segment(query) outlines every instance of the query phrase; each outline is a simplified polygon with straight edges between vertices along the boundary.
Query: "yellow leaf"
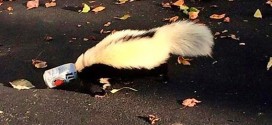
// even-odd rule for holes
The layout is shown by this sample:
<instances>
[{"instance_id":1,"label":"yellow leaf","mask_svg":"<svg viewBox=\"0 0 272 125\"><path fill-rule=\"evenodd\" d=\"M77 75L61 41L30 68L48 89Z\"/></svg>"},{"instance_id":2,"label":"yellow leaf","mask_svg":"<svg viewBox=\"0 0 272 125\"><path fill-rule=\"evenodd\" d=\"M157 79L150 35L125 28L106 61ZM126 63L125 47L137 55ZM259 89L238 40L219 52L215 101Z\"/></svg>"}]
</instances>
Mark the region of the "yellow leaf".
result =
<instances>
[{"instance_id":1,"label":"yellow leaf","mask_svg":"<svg viewBox=\"0 0 272 125\"><path fill-rule=\"evenodd\" d=\"M254 14L254 17L257 18L262 18L262 15L260 10L258 8Z\"/></svg>"},{"instance_id":2,"label":"yellow leaf","mask_svg":"<svg viewBox=\"0 0 272 125\"><path fill-rule=\"evenodd\" d=\"M91 10L96 13L101 11L105 9L105 7L103 6L99 6L93 9Z\"/></svg>"},{"instance_id":3,"label":"yellow leaf","mask_svg":"<svg viewBox=\"0 0 272 125\"><path fill-rule=\"evenodd\" d=\"M114 93L115 93L123 89L129 89L135 91L139 91L135 89L130 87L123 87L119 89L113 89L109 92Z\"/></svg>"},{"instance_id":4,"label":"yellow leaf","mask_svg":"<svg viewBox=\"0 0 272 125\"><path fill-rule=\"evenodd\" d=\"M267 65L267 70L269 70L272 66L272 57L270 57L270 59Z\"/></svg>"},{"instance_id":5,"label":"yellow leaf","mask_svg":"<svg viewBox=\"0 0 272 125\"><path fill-rule=\"evenodd\" d=\"M125 20L131 17L129 14L125 14L125 15L119 18L118 17L114 17L121 20Z\"/></svg>"},{"instance_id":6,"label":"yellow leaf","mask_svg":"<svg viewBox=\"0 0 272 125\"><path fill-rule=\"evenodd\" d=\"M83 3L83 8L81 12L84 13L88 13L90 10L90 8L87 4Z\"/></svg>"}]
</instances>

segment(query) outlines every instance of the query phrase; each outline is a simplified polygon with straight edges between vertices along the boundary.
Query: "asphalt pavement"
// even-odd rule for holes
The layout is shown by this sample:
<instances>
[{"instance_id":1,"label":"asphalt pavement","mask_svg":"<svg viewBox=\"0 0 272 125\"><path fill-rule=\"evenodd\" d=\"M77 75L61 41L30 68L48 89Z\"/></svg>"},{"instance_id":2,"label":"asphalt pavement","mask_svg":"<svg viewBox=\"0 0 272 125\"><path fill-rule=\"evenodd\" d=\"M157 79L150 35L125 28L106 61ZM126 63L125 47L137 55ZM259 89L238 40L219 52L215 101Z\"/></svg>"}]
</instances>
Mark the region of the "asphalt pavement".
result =
<instances>
[{"instance_id":1,"label":"asphalt pavement","mask_svg":"<svg viewBox=\"0 0 272 125\"><path fill-rule=\"evenodd\" d=\"M147 116L152 114L160 118L158 124L165 125L272 125L272 69L267 70L266 66L272 54L272 7L266 4L264 0L253 0L249 1L237 0L184 0L188 6L196 7L200 10L199 17L195 21L208 25L214 34L221 33L215 36L215 44L212 57L203 57L193 58L189 67L177 63L177 56L172 56L167 63L169 80L167 83L163 82L160 76L150 76L144 77L132 76L133 80L121 78L113 82L113 88L131 87L138 90L137 92L125 89L113 94L109 93L103 98L97 98L75 86L81 83L79 79L67 86L59 89L48 89L43 80L42 76L45 70L67 63L74 62L80 54L90 47L94 46L108 34L100 33L101 29L108 31L127 29L148 29L166 24L163 19L179 15L180 20L189 18L184 13L176 8L163 8L161 4L162 0L136 0L119 5L115 5L116 0L98 0L93 3L86 0L57 0L57 7L45 8L44 3L47 1L40 1L40 7L26 10L26 1L17 0L15 1L4 1L0 8L0 113L0 125L47 125L51 124L64 125L149 125ZM16 90L8 83L17 79L27 79L37 88L26 90ZM105 10L99 12L79 13L78 10L83 2L91 6L105 6ZM182 99L195 98L202 102L191 108L182 106ZM41 69L34 68L31 59L38 59L48 62L48 67ZM223 22L222 18L218 20L210 19L210 15L224 13L230 18L230 22ZM254 13L258 8L262 13L263 19L253 18ZM121 17L128 13L131 17L125 20L119 20L114 17ZM54 39L50 41L44 40L45 36L50 36ZM104 26L106 22L112 22L109 27ZM8 11L7 7L12 7L13 10Z\"/></svg>"}]
</instances>

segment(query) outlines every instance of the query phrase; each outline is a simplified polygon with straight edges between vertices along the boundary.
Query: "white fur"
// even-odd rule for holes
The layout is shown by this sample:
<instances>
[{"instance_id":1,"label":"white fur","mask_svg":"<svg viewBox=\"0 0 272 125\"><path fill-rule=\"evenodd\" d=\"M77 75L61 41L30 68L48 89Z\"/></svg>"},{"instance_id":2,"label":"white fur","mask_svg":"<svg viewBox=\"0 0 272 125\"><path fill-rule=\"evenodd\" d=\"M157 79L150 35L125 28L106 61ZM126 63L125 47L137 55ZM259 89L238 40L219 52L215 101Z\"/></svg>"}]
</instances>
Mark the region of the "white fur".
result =
<instances>
[{"instance_id":1,"label":"white fur","mask_svg":"<svg viewBox=\"0 0 272 125\"><path fill-rule=\"evenodd\" d=\"M89 49L83 54L78 58L75 64L76 68L79 72L86 67L95 64L103 64L115 67L116 68L124 68L129 69L134 68L141 69L139 68L151 69L165 63L171 54L186 56L204 56L211 55L212 47L214 43L212 34L208 27L200 24L196 24L191 22L185 21L178 22L167 25L149 30L127 30L119 31L113 34L108 36L95 46ZM135 36L143 34L150 31L155 31L154 37L146 37L134 39L130 39L129 41L123 41L125 36Z\"/></svg>"}]
</instances>

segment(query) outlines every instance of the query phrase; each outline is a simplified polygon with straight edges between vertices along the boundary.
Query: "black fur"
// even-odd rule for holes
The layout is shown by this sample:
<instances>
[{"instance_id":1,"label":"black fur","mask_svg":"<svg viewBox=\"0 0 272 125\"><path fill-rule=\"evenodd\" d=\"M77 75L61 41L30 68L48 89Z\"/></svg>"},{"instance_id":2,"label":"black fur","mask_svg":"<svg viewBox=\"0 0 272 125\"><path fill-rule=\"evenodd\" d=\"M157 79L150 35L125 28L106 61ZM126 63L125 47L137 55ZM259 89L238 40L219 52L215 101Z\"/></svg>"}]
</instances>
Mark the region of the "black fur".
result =
<instances>
[{"instance_id":1,"label":"black fur","mask_svg":"<svg viewBox=\"0 0 272 125\"><path fill-rule=\"evenodd\" d=\"M124 42L135 39L146 38L152 38L156 32L154 31L150 31L146 32L142 34L134 36L133 35L129 35L124 37L117 41L123 41Z\"/></svg>"},{"instance_id":2,"label":"black fur","mask_svg":"<svg viewBox=\"0 0 272 125\"><path fill-rule=\"evenodd\" d=\"M157 76L163 75L163 77L162 81L167 81L168 79L168 67L166 63L160 66L155 68L151 70L143 69L117 69L110 66L105 65L101 64L96 64L86 68L82 70L83 71L77 74L82 82L82 88L84 91L88 91L93 95L97 95L97 94L101 95L105 94L105 92L102 88L101 90L103 84L99 83L99 79L102 78L109 78L113 81L117 80L126 81L133 81L134 79L146 77ZM100 90L97 89L97 86L101 87L100 88ZM95 88L96 88L96 90L92 89Z\"/></svg>"}]
</instances>

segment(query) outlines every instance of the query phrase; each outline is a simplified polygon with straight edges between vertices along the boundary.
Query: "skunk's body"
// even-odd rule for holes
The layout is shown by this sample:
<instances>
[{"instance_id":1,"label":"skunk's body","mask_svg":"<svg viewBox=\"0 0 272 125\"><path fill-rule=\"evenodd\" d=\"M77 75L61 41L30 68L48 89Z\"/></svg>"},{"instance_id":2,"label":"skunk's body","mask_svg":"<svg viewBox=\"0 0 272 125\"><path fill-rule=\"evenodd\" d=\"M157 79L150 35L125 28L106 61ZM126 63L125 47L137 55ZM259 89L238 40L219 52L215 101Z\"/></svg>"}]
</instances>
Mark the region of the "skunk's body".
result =
<instances>
[{"instance_id":1,"label":"skunk's body","mask_svg":"<svg viewBox=\"0 0 272 125\"><path fill-rule=\"evenodd\" d=\"M115 33L108 36L95 46L87 50L86 52L79 56L75 64L77 71L80 72L86 67L89 67L95 64L102 64L106 65L111 66L118 69L152 69L159 66L167 61L171 54L179 55L184 56L207 56L211 55L213 44L213 36L209 28L201 24L196 24L191 22L185 21L180 21L167 25L149 30L127 30L119 31Z\"/></svg>"}]
</instances>

